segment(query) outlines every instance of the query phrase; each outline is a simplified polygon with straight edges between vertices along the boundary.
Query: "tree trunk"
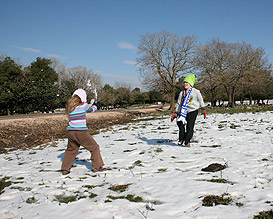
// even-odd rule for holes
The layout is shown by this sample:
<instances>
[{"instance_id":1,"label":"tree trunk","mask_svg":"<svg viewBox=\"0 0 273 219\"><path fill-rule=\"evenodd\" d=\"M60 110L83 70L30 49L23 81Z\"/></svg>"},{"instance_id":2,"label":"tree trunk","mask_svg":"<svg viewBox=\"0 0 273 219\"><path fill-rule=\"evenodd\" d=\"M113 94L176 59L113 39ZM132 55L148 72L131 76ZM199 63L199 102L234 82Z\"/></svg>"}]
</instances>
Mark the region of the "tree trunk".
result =
<instances>
[{"instance_id":1,"label":"tree trunk","mask_svg":"<svg viewBox=\"0 0 273 219\"><path fill-rule=\"evenodd\" d=\"M250 95L249 100L249 105L252 105L252 95Z\"/></svg>"},{"instance_id":2,"label":"tree trunk","mask_svg":"<svg viewBox=\"0 0 273 219\"><path fill-rule=\"evenodd\" d=\"M230 91L228 94L228 105L229 107L233 107L233 99L232 94Z\"/></svg>"},{"instance_id":3,"label":"tree trunk","mask_svg":"<svg viewBox=\"0 0 273 219\"><path fill-rule=\"evenodd\" d=\"M170 105L170 110L173 111L174 111L175 105L175 87L172 87L171 95L170 100L171 98Z\"/></svg>"}]
</instances>

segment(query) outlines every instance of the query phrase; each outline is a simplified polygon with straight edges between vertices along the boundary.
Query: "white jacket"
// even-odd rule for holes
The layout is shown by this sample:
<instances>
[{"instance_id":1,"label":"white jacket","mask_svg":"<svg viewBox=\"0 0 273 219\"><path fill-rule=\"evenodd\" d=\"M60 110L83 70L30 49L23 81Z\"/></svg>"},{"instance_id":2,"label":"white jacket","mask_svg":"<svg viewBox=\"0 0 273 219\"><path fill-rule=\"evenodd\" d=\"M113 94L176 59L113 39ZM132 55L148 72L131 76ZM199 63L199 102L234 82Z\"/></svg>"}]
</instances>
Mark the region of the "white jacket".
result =
<instances>
[{"instance_id":1,"label":"white jacket","mask_svg":"<svg viewBox=\"0 0 273 219\"><path fill-rule=\"evenodd\" d=\"M206 107L205 106L205 105L201 94L199 90L193 87L192 90L190 97L188 106L187 111L187 113L197 110L200 108ZM178 113L181 109L182 103L181 103L183 92L182 90L179 95L177 104L175 112Z\"/></svg>"}]
</instances>

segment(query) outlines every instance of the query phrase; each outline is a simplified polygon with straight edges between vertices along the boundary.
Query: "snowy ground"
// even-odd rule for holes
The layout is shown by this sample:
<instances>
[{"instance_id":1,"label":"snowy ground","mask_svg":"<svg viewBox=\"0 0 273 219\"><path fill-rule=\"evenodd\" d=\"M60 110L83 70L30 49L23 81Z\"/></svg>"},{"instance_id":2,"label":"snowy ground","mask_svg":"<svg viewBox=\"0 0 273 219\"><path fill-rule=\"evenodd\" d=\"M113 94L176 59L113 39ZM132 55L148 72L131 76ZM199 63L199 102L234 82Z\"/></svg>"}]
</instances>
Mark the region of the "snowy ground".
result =
<instances>
[{"instance_id":1,"label":"snowy ground","mask_svg":"<svg viewBox=\"0 0 273 219\"><path fill-rule=\"evenodd\" d=\"M188 148L177 146L178 129L175 123L170 123L170 117L162 117L155 120L140 121L124 125L115 126L94 136L101 147L101 151L105 164L112 169L102 173L91 173L90 153L82 148L75 161L70 175L62 176L59 171L67 142L66 139L53 143L51 147L37 147L31 150L23 151L19 150L0 155L0 178L11 177L5 180L13 182L0 196L0 218L40 219L71 218L83 219L88 218L113 218L117 219L126 218L222 218L252 218L260 212L272 209L273 201L273 112L251 113L229 115L225 114L209 114L205 120L199 115L196 124L192 146ZM233 199L229 205L203 206L201 201L209 195L224 195ZM212 163L217 163L228 166L225 170L212 173L200 170ZM211 182L210 179L226 179L226 183ZM69 197L72 202L64 203Z\"/></svg>"}]
</instances>

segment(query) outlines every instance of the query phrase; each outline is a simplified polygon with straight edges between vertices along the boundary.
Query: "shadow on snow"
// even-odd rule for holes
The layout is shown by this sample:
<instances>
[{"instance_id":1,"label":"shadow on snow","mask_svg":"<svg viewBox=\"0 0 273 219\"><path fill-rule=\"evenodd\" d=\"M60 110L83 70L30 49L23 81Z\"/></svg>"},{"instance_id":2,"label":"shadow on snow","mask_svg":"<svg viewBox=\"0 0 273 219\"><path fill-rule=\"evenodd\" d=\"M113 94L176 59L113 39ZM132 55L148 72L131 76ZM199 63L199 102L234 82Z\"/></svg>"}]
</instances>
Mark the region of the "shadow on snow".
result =
<instances>
[{"instance_id":1,"label":"shadow on snow","mask_svg":"<svg viewBox=\"0 0 273 219\"><path fill-rule=\"evenodd\" d=\"M166 139L151 139L143 138L139 138L140 140L145 142L149 145L163 145L174 146L178 146L177 144L172 141L174 140Z\"/></svg>"},{"instance_id":2,"label":"shadow on snow","mask_svg":"<svg viewBox=\"0 0 273 219\"><path fill-rule=\"evenodd\" d=\"M87 169L93 170L92 169L92 163L91 161L83 160L76 158L74 159L76 160L74 160L71 168L73 168L73 164L78 165L85 165ZM58 158L60 158L62 162L64 157L65 152L64 152L62 153L59 155L58 154ZM82 152L83 151L79 151L77 155L81 154Z\"/></svg>"}]
</instances>

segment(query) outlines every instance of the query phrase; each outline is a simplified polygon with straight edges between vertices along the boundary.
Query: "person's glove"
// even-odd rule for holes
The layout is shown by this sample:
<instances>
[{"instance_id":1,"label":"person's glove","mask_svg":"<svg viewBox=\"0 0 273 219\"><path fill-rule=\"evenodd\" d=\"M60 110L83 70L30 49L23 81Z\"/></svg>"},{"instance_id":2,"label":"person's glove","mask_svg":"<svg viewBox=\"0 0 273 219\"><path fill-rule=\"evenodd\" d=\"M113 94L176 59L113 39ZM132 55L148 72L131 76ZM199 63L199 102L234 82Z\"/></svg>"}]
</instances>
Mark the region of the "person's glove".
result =
<instances>
[{"instance_id":1,"label":"person's glove","mask_svg":"<svg viewBox=\"0 0 273 219\"><path fill-rule=\"evenodd\" d=\"M205 108L202 108L202 113L204 116L204 120L206 117L206 112Z\"/></svg>"},{"instance_id":2,"label":"person's glove","mask_svg":"<svg viewBox=\"0 0 273 219\"><path fill-rule=\"evenodd\" d=\"M101 108L101 104L100 101L98 101L95 103L93 104L97 106L97 110L99 110Z\"/></svg>"},{"instance_id":3,"label":"person's glove","mask_svg":"<svg viewBox=\"0 0 273 219\"><path fill-rule=\"evenodd\" d=\"M177 114L175 113L174 113L171 118L171 122L173 122L174 119L177 118Z\"/></svg>"}]
</instances>

